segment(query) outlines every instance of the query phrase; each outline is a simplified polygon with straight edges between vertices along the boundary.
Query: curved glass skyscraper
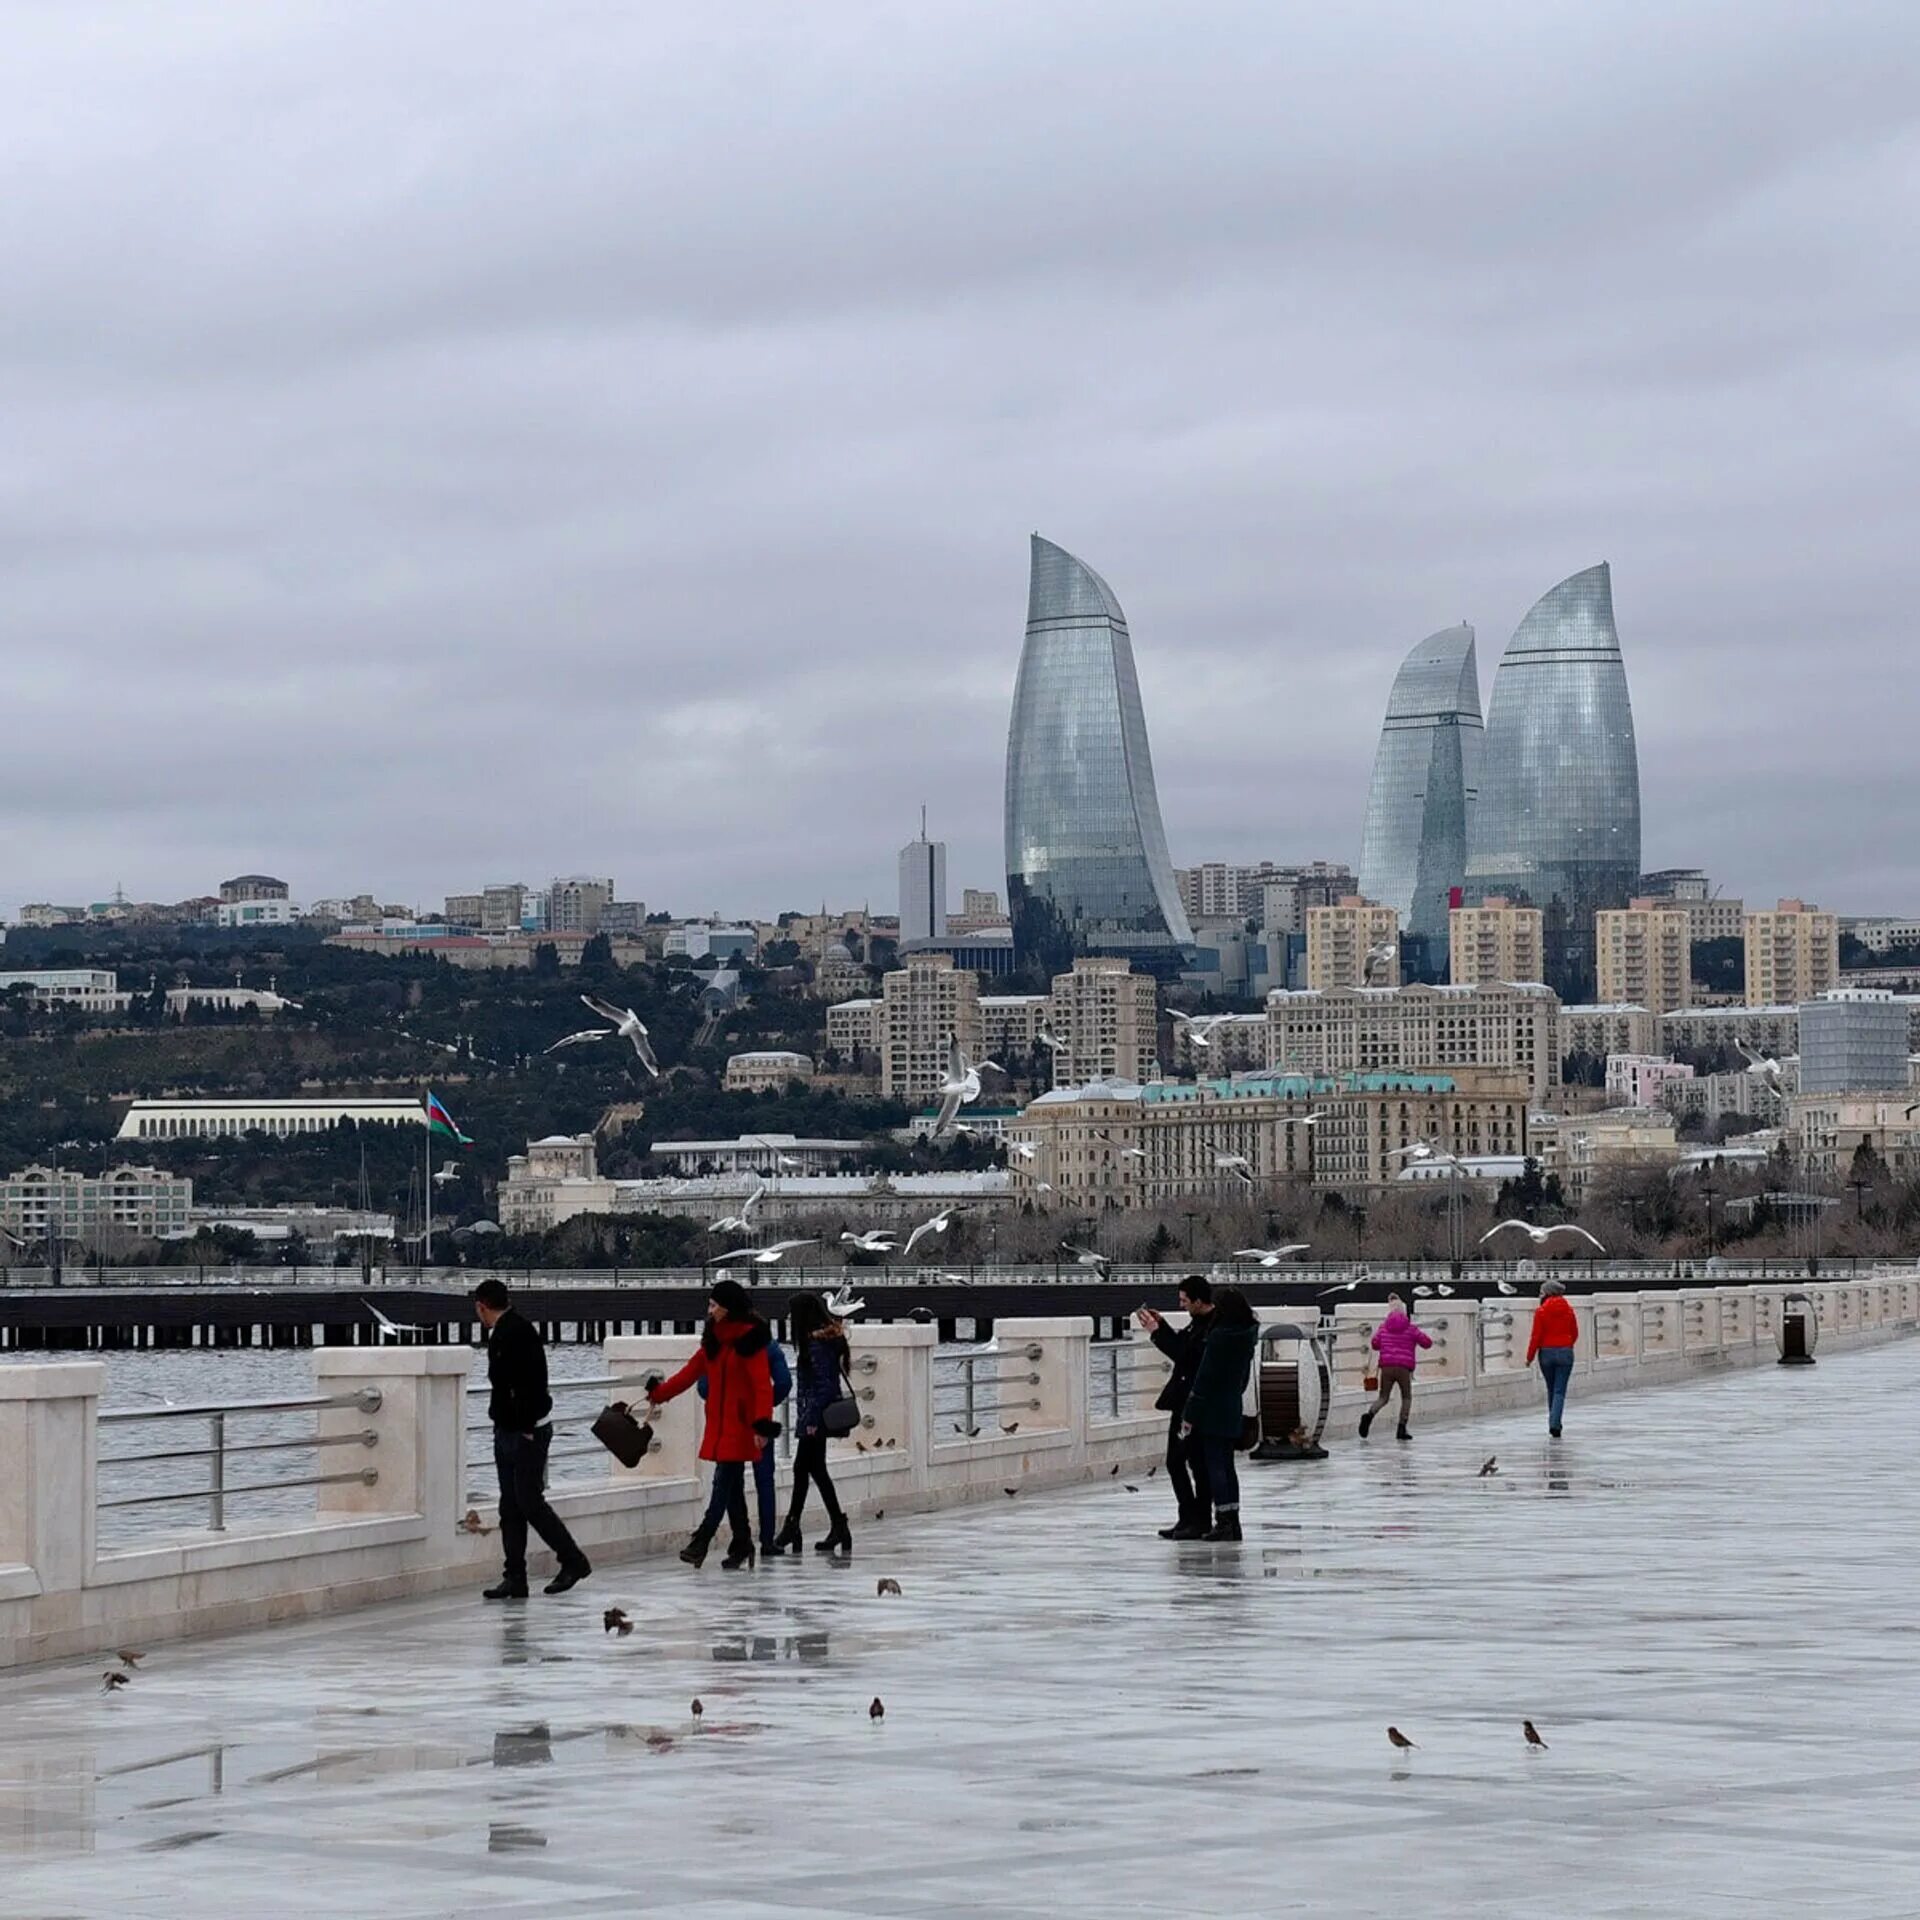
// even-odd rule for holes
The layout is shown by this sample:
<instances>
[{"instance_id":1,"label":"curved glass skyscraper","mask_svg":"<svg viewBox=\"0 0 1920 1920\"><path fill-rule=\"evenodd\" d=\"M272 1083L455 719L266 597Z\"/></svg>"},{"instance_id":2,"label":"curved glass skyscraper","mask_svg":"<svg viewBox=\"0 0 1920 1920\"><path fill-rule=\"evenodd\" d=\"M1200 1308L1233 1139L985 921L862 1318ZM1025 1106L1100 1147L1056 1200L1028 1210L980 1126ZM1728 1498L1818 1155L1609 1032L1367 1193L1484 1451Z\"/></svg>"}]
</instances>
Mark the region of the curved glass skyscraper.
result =
<instances>
[{"instance_id":1,"label":"curved glass skyscraper","mask_svg":"<svg viewBox=\"0 0 1920 1920\"><path fill-rule=\"evenodd\" d=\"M1402 978L1445 978L1452 890L1465 881L1470 816L1479 782L1483 740L1474 629L1464 623L1427 637L1410 652L1395 678L1376 755L1363 834L1358 883L1364 897L1395 909L1400 918Z\"/></svg>"},{"instance_id":2,"label":"curved glass skyscraper","mask_svg":"<svg viewBox=\"0 0 1920 1920\"><path fill-rule=\"evenodd\" d=\"M1642 855L1637 752L1628 686L1613 614L1609 567L1603 562L1562 582L1536 603L1515 632L1498 669L1487 709L1483 776L1471 823L1467 869L1469 897L1509 894L1543 910L1547 980L1566 1000L1590 1000L1594 974L1594 915L1599 909L1624 907L1636 889Z\"/></svg>"},{"instance_id":3,"label":"curved glass skyscraper","mask_svg":"<svg viewBox=\"0 0 1920 1920\"><path fill-rule=\"evenodd\" d=\"M1078 952L1122 954L1142 968L1166 973L1182 965L1193 936L1175 886L1157 799L1143 711L1126 617L1106 581L1077 558L1036 534L1032 537L1029 611L1010 722L1005 785L1005 835L1010 909L1017 953L1060 969Z\"/></svg>"}]
</instances>

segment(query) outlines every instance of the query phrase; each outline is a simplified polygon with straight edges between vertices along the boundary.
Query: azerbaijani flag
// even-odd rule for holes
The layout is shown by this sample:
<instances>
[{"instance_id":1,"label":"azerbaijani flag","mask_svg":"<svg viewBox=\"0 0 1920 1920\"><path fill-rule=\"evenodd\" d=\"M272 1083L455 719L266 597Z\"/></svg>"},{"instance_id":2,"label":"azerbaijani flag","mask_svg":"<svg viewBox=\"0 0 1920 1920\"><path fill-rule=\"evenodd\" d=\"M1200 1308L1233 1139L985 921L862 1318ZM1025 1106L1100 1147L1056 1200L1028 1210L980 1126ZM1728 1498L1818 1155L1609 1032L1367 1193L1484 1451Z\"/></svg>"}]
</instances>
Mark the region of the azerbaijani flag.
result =
<instances>
[{"instance_id":1,"label":"azerbaijani flag","mask_svg":"<svg viewBox=\"0 0 1920 1920\"><path fill-rule=\"evenodd\" d=\"M436 1096L429 1092L426 1097L426 1116L431 1134L460 1146L472 1145L471 1139L460 1130L443 1104Z\"/></svg>"}]
</instances>

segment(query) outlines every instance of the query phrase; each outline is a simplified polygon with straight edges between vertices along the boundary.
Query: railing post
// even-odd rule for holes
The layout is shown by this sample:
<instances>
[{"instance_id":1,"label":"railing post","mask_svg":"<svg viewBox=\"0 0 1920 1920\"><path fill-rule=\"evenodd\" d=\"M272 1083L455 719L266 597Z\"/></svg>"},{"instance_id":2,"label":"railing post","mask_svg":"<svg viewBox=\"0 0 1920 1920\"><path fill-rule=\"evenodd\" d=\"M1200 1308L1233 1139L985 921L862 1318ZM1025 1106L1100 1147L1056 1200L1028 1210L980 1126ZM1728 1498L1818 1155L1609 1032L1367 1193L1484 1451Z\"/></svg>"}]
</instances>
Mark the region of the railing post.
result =
<instances>
[{"instance_id":1,"label":"railing post","mask_svg":"<svg viewBox=\"0 0 1920 1920\"><path fill-rule=\"evenodd\" d=\"M1040 1377L1030 1392L1040 1405L1027 1416L1038 1429L1065 1430L1077 1436L1077 1448L1084 1449L1088 1423L1089 1400L1087 1352L1092 1336L1092 1320L1087 1317L1007 1319L996 1323L996 1345L1003 1350L1036 1344L1042 1350L1030 1369Z\"/></svg>"},{"instance_id":2,"label":"railing post","mask_svg":"<svg viewBox=\"0 0 1920 1920\"><path fill-rule=\"evenodd\" d=\"M407 1514L423 1514L432 1524L449 1524L465 1507L465 1390L475 1351L464 1344L404 1347L318 1348L312 1353L316 1392L331 1395L378 1389L381 1405L371 1413L356 1405L320 1409L317 1423L322 1437L373 1430L377 1439L370 1450L338 1449L343 1458L328 1461L321 1471L368 1468L377 1476L372 1484L354 1481L315 1488L320 1519Z\"/></svg>"},{"instance_id":3,"label":"railing post","mask_svg":"<svg viewBox=\"0 0 1920 1920\"><path fill-rule=\"evenodd\" d=\"M226 1416L223 1411L210 1415L210 1456L209 1517L210 1531L225 1531L224 1507L225 1487L225 1446Z\"/></svg>"},{"instance_id":4,"label":"railing post","mask_svg":"<svg viewBox=\"0 0 1920 1920\"><path fill-rule=\"evenodd\" d=\"M97 1361L0 1366L0 1460L6 1461L9 1485L0 1501L0 1620L4 1620L8 1597L77 1591L91 1572L95 1552L98 1401L105 1385L106 1367Z\"/></svg>"}]
</instances>

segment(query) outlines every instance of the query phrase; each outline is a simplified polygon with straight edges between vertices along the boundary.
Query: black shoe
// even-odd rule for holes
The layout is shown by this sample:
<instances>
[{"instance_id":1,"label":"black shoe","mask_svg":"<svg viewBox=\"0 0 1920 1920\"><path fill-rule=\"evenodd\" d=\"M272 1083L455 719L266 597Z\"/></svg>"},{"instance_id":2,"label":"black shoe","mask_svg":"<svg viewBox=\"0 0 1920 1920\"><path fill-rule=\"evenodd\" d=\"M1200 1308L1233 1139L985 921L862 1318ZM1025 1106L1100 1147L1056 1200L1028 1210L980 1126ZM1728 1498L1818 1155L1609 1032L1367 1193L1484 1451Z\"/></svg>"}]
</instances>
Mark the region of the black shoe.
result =
<instances>
[{"instance_id":1,"label":"black shoe","mask_svg":"<svg viewBox=\"0 0 1920 1920\"><path fill-rule=\"evenodd\" d=\"M1212 1528L1200 1537L1213 1542L1241 1542L1243 1537L1238 1512L1230 1512L1219 1517Z\"/></svg>"},{"instance_id":2,"label":"black shoe","mask_svg":"<svg viewBox=\"0 0 1920 1920\"><path fill-rule=\"evenodd\" d=\"M500 1583L483 1591L483 1598L489 1601L524 1599L528 1597L528 1586L523 1582L517 1582L504 1578Z\"/></svg>"},{"instance_id":3,"label":"black shoe","mask_svg":"<svg viewBox=\"0 0 1920 1920\"><path fill-rule=\"evenodd\" d=\"M585 1558L566 1566L562 1566L543 1590L548 1595L557 1595L565 1593L588 1577L591 1572L591 1565Z\"/></svg>"},{"instance_id":4,"label":"black shoe","mask_svg":"<svg viewBox=\"0 0 1920 1920\"><path fill-rule=\"evenodd\" d=\"M1561 1437L1562 1429L1558 1426L1552 1426L1549 1430L1550 1437L1557 1438Z\"/></svg>"},{"instance_id":5,"label":"black shoe","mask_svg":"<svg viewBox=\"0 0 1920 1920\"><path fill-rule=\"evenodd\" d=\"M1373 1417L1373 1411L1368 1411L1361 1416L1358 1427L1358 1436L1362 1439L1366 1439L1369 1435Z\"/></svg>"},{"instance_id":6,"label":"black shoe","mask_svg":"<svg viewBox=\"0 0 1920 1920\"><path fill-rule=\"evenodd\" d=\"M736 1539L731 1544L721 1563L723 1570L737 1570L743 1567L752 1568L755 1558L755 1551L751 1539Z\"/></svg>"},{"instance_id":7,"label":"black shoe","mask_svg":"<svg viewBox=\"0 0 1920 1920\"><path fill-rule=\"evenodd\" d=\"M761 1557L770 1559L784 1556L787 1550L780 1535L766 1535L761 1539L759 1550Z\"/></svg>"},{"instance_id":8,"label":"black shoe","mask_svg":"<svg viewBox=\"0 0 1920 1920\"><path fill-rule=\"evenodd\" d=\"M711 1543L711 1534L697 1529L678 1556L682 1562L697 1568L702 1567Z\"/></svg>"},{"instance_id":9,"label":"black shoe","mask_svg":"<svg viewBox=\"0 0 1920 1920\"><path fill-rule=\"evenodd\" d=\"M1169 1540L1194 1540L1206 1537L1209 1530L1207 1522L1196 1519L1183 1519L1170 1528L1160 1530L1159 1537Z\"/></svg>"},{"instance_id":10,"label":"black shoe","mask_svg":"<svg viewBox=\"0 0 1920 1920\"><path fill-rule=\"evenodd\" d=\"M816 1543L816 1551L832 1554L852 1554L852 1541L849 1527L844 1515L832 1522L829 1532L822 1540Z\"/></svg>"},{"instance_id":11,"label":"black shoe","mask_svg":"<svg viewBox=\"0 0 1920 1920\"><path fill-rule=\"evenodd\" d=\"M1412 1436L1407 1428L1403 1426L1397 1429L1395 1438L1399 1441L1405 1442L1410 1441Z\"/></svg>"},{"instance_id":12,"label":"black shoe","mask_svg":"<svg viewBox=\"0 0 1920 1920\"><path fill-rule=\"evenodd\" d=\"M765 1550L770 1556L802 1552L804 1544L797 1520L789 1518L783 1525L779 1533Z\"/></svg>"}]
</instances>

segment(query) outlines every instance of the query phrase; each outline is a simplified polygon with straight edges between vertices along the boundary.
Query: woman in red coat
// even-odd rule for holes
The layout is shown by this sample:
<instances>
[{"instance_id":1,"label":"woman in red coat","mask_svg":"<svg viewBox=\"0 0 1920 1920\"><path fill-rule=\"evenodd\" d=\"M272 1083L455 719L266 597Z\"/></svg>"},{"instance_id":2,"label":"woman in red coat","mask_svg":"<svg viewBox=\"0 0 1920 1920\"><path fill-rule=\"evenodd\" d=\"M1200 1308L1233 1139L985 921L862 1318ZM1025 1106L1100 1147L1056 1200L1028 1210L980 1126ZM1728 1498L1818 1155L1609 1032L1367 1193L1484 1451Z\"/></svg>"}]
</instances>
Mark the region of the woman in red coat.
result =
<instances>
[{"instance_id":1,"label":"woman in red coat","mask_svg":"<svg viewBox=\"0 0 1920 1920\"><path fill-rule=\"evenodd\" d=\"M705 1422L699 1457L715 1465L708 1510L679 1557L696 1568L702 1564L724 1511L731 1525L731 1543L721 1565L729 1570L754 1564L754 1551L745 1491L745 1474L767 1440L777 1435L769 1354L771 1334L766 1321L754 1312L744 1286L728 1277L711 1286L706 1329L692 1358L669 1380L649 1387L649 1401L658 1406L706 1379Z\"/></svg>"},{"instance_id":2,"label":"woman in red coat","mask_svg":"<svg viewBox=\"0 0 1920 1920\"><path fill-rule=\"evenodd\" d=\"M1551 1277L1540 1284L1541 1299L1534 1313L1527 1355L1529 1366L1537 1360L1548 1395L1549 1432L1551 1437L1561 1436L1566 1391L1573 1372L1578 1331L1577 1317L1565 1294L1564 1284Z\"/></svg>"}]
</instances>

